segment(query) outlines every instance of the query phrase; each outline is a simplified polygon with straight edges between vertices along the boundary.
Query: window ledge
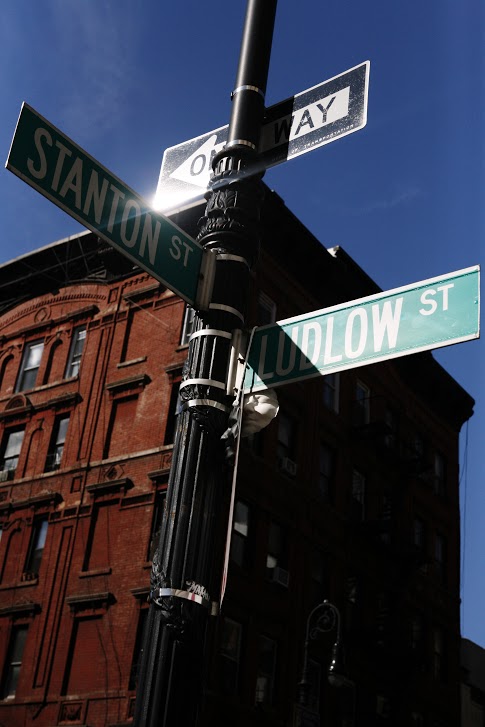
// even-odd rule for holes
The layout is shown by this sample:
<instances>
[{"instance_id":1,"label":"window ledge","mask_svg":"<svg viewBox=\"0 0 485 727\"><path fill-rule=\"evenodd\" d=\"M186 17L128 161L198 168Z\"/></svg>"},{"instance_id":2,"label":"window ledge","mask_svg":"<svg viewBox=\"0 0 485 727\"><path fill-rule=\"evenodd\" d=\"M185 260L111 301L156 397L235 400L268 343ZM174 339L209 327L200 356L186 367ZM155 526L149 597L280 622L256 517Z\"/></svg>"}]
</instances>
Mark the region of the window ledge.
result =
<instances>
[{"instance_id":1,"label":"window ledge","mask_svg":"<svg viewBox=\"0 0 485 727\"><path fill-rule=\"evenodd\" d=\"M90 594L74 594L65 598L66 602L72 610L76 611L90 608L95 609L106 608L115 601L113 594L107 591L108 592L101 592Z\"/></svg>"},{"instance_id":2,"label":"window ledge","mask_svg":"<svg viewBox=\"0 0 485 727\"><path fill-rule=\"evenodd\" d=\"M150 590L147 586L140 586L142 587L132 588L131 587L130 591L134 597L135 598L141 600L147 600L149 596Z\"/></svg>"},{"instance_id":3,"label":"window ledge","mask_svg":"<svg viewBox=\"0 0 485 727\"><path fill-rule=\"evenodd\" d=\"M18 602L6 607L0 608L0 616L27 615L33 615L41 612L41 608L40 604L30 601L28 602Z\"/></svg>"},{"instance_id":4,"label":"window ledge","mask_svg":"<svg viewBox=\"0 0 485 727\"><path fill-rule=\"evenodd\" d=\"M126 492L134 487L134 485L131 479L127 477L120 479L110 480L95 484L87 485L86 489L88 493L94 496L101 494L106 494L123 490L125 494Z\"/></svg>"},{"instance_id":5,"label":"window ledge","mask_svg":"<svg viewBox=\"0 0 485 727\"><path fill-rule=\"evenodd\" d=\"M145 362L147 361L147 356L143 356L138 358L127 361L124 361L117 364L118 369Z\"/></svg>"},{"instance_id":6,"label":"window ledge","mask_svg":"<svg viewBox=\"0 0 485 727\"><path fill-rule=\"evenodd\" d=\"M78 577L81 578L94 577L102 575L109 575L113 572L111 567L102 568L89 570L79 572Z\"/></svg>"},{"instance_id":7,"label":"window ledge","mask_svg":"<svg viewBox=\"0 0 485 727\"><path fill-rule=\"evenodd\" d=\"M161 284L157 282L157 283L129 292L125 292L122 296L123 300L127 301L128 303L137 301L141 299L146 298L153 297L154 294L166 290L166 287Z\"/></svg>"},{"instance_id":8,"label":"window ledge","mask_svg":"<svg viewBox=\"0 0 485 727\"><path fill-rule=\"evenodd\" d=\"M127 390L138 390L142 389L150 383L151 381L150 377L146 374L140 374L142 375L137 375L107 384L105 388L111 395L115 395Z\"/></svg>"},{"instance_id":9,"label":"window ledge","mask_svg":"<svg viewBox=\"0 0 485 727\"><path fill-rule=\"evenodd\" d=\"M51 491L40 492L39 494L23 500L10 501L8 504L12 510L25 508L28 507L39 507L51 505L56 506L63 501L63 497L59 492Z\"/></svg>"},{"instance_id":10,"label":"window ledge","mask_svg":"<svg viewBox=\"0 0 485 727\"><path fill-rule=\"evenodd\" d=\"M10 584L0 585L0 592L10 590L16 590L20 588L35 586L37 585L39 581L38 577L31 580L24 580Z\"/></svg>"}]
</instances>

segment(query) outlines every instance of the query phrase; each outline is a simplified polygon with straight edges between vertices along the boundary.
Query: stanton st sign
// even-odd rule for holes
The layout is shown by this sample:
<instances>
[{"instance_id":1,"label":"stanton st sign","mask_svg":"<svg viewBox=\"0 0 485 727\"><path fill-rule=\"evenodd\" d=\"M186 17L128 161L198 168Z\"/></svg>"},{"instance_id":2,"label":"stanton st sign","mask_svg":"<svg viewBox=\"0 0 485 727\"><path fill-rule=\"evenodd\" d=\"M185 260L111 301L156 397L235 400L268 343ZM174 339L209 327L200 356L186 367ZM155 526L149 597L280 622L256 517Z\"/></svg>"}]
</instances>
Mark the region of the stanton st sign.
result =
<instances>
[{"instance_id":1,"label":"stanton st sign","mask_svg":"<svg viewBox=\"0 0 485 727\"><path fill-rule=\"evenodd\" d=\"M479 337L479 266L470 268L300 316L256 329L248 359L248 367L244 381L244 390L248 392L304 379L473 339Z\"/></svg>"},{"instance_id":2,"label":"stanton st sign","mask_svg":"<svg viewBox=\"0 0 485 727\"><path fill-rule=\"evenodd\" d=\"M203 254L202 247L163 215L155 211L137 194L29 106L23 103L6 167L81 223L104 239L139 266L191 304L196 300Z\"/></svg>"}]
</instances>

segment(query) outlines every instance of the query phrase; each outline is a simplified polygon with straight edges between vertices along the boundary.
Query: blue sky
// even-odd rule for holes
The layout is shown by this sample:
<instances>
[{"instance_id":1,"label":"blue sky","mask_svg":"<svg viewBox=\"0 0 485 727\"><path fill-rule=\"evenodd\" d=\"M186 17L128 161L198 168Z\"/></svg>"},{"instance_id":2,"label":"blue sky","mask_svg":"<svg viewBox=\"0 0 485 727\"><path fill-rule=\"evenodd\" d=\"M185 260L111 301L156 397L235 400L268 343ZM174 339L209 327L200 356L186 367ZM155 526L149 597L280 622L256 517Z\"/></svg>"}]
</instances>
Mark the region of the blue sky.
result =
<instances>
[{"instance_id":1,"label":"blue sky","mask_svg":"<svg viewBox=\"0 0 485 727\"><path fill-rule=\"evenodd\" d=\"M279 0L266 100L269 106L369 60L371 64L367 126L361 130L268 171L265 180L327 248L340 244L385 291L483 262L485 247L484 163L485 93L485 6L481 0L410 0L392 3L381 0ZM22 101L28 103L147 200L155 194L163 150L228 123L246 4L245 0L182 0L170 3L152 0L42 0L3 0L0 30L0 146L6 159ZM462 634L485 647L485 504L482 487L485 476L482 452L485 431L484 344L480 339L437 351L436 358L476 400L475 414L461 437L462 564ZM0 243L0 263L80 230L80 225L4 169L0 173L3 233Z\"/></svg>"}]
</instances>

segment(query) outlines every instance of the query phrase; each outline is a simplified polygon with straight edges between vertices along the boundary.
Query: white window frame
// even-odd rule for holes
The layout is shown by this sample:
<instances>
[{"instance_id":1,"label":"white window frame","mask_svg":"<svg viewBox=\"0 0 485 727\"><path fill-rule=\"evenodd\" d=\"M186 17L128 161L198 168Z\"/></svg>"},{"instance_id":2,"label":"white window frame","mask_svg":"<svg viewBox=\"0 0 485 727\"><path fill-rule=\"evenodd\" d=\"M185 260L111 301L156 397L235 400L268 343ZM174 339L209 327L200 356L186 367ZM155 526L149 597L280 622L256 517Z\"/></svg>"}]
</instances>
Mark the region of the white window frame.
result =
<instances>
[{"instance_id":1,"label":"white window frame","mask_svg":"<svg viewBox=\"0 0 485 727\"><path fill-rule=\"evenodd\" d=\"M71 341L67 365L66 364L65 378L73 378L79 374L80 365L84 348L87 335L87 326L84 324L73 328ZM81 340L83 342L81 346L78 346Z\"/></svg>"},{"instance_id":2,"label":"white window frame","mask_svg":"<svg viewBox=\"0 0 485 727\"><path fill-rule=\"evenodd\" d=\"M9 430L5 431L5 447L0 465L0 470L15 472L17 467L25 433L25 428ZM22 435L18 437L16 442L14 443L15 435Z\"/></svg>"},{"instance_id":3,"label":"white window frame","mask_svg":"<svg viewBox=\"0 0 485 727\"><path fill-rule=\"evenodd\" d=\"M37 378L41 363L44 349L44 339L36 339L38 340L26 342L23 352L20 370L18 374L17 383L15 389L16 393L28 390L34 389L37 382ZM25 380L34 370L35 373L32 385L26 386L25 384ZM37 350L41 350L37 358L34 352Z\"/></svg>"},{"instance_id":4,"label":"white window frame","mask_svg":"<svg viewBox=\"0 0 485 727\"><path fill-rule=\"evenodd\" d=\"M60 468L62 458L70 419L70 415L68 414L56 418L54 426L53 435L47 458L45 471L54 471Z\"/></svg>"},{"instance_id":5,"label":"white window frame","mask_svg":"<svg viewBox=\"0 0 485 727\"><path fill-rule=\"evenodd\" d=\"M21 624L12 626L7 654L7 659L4 670L1 699L14 699L16 694L23 660L23 655L28 634L28 625L24 624ZM16 640L22 631L22 636L23 643L16 645ZM15 651L21 651L17 655L17 659L14 659Z\"/></svg>"},{"instance_id":6,"label":"white window frame","mask_svg":"<svg viewBox=\"0 0 485 727\"><path fill-rule=\"evenodd\" d=\"M33 573L38 577L45 547L49 526L48 517L43 515L40 519L34 520L27 558L25 564L24 572L29 573Z\"/></svg>"}]
</instances>

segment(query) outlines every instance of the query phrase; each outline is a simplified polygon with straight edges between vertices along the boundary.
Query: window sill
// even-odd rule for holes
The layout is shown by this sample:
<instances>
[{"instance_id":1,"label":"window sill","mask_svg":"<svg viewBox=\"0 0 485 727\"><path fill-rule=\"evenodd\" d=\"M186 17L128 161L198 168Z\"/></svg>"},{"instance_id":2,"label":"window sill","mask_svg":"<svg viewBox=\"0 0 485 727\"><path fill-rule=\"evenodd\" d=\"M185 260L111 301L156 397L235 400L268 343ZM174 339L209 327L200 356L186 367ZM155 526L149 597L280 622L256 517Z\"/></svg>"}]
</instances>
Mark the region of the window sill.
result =
<instances>
[{"instance_id":1,"label":"window sill","mask_svg":"<svg viewBox=\"0 0 485 727\"><path fill-rule=\"evenodd\" d=\"M111 567L103 568L83 571L78 573L78 577L81 578L94 577L102 575L109 575L113 572Z\"/></svg>"},{"instance_id":2,"label":"window sill","mask_svg":"<svg viewBox=\"0 0 485 727\"><path fill-rule=\"evenodd\" d=\"M118 369L127 367L138 364L138 363L142 363L147 361L147 356L143 356L138 358L127 361L124 361L117 364Z\"/></svg>"},{"instance_id":3,"label":"window sill","mask_svg":"<svg viewBox=\"0 0 485 727\"><path fill-rule=\"evenodd\" d=\"M24 580L10 584L0 585L0 591L15 590L25 587L37 586L39 581L38 576L34 579L30 580Z\"/></svg>"}]
</instances>

